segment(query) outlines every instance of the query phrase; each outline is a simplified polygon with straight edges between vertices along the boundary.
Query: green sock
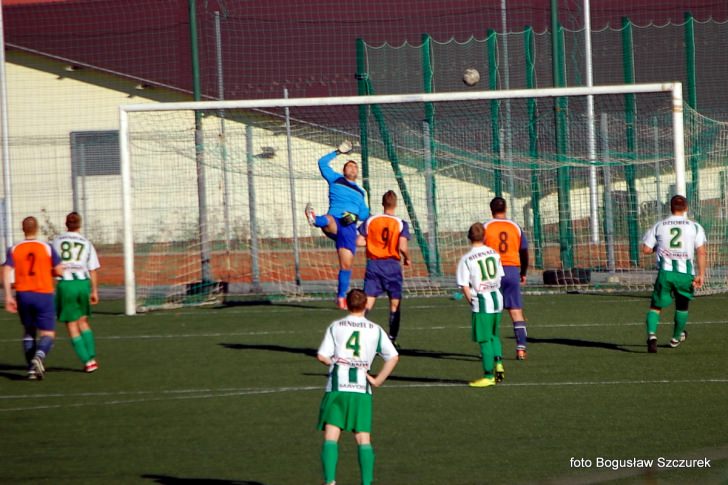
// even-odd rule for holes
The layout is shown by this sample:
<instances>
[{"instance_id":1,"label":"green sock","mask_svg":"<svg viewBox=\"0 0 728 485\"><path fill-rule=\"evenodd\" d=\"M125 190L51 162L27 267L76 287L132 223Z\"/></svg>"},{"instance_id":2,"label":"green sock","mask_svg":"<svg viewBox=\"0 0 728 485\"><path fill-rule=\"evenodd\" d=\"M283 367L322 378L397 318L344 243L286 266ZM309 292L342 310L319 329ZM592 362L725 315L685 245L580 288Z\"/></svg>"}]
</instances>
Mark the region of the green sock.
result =
<instances>
[{"instance_id":1,"label":"green sock","mask_svg":"<svg viewBox=\"0 0 728 485\"><path fill-rule=\"evenodd\" d=\"M375 455L371 444L364 444L358 446L358 455L361 474L361 481L362 485L369 485L373 482L374 474L374 469Z\"/></svg>"},{"instance_id":2,"label":"green sock","mask_svg":"<svg viewBox=\"0 0 728 485\"><path fill-rule=\"evenodd\" d=\"M646 319L646 327L648 335L651 334L656 334L659 321L660 317L660 313L652 309L650 309L647 314Z\"/></svg>"},{"instance_id":3,"label":"green sock","mask_svg":"<svg viewBox=\"0 0 728 485\"><path fill-rule=\"evenodd\" d=\"M75 352L83 364L86 364L90 359L84 340L80 336L76 336L71 339L72 344Z\"/></svg>"},{"instance_id":4,"label":"green sock","mask_svg":"<svg viewBox=\"0 0 728 485\"><path fill-rule=\"evenodd\" d=\"M328 484L335 481L336 470L338 458L338 445L336 441L326 440L323 444L321 455L324 475L324 482Z\"/></svg>"},{"instance_id":5,"label":"green sock","mask_svg":"<svg viewBox=\"0 0 728 485\"><path fill-rule=\"evenodd\" d=\"M496 322L494 326L494 335L492 341L492 346L494 358L499 359L497 358L502 358L503 354L502 349L502 345L500 337L500 329L501 315L497 315Z\"/></svg>"},{"instance_id":6,"label":"green sock","mask_svg":"<svg viewBox=\"0 0 728 485\"><path fill-rule=\"evenodd\" d=\"M681 335L685 328L687 323L688 317L688 311L676 311L674 318L674 328L673 339L680 340Z\"/></svg>"},{"instance_id":7,"label":"green sock","mask_svg":"<svg viewBox=\"0 0 728 485\"><path fill-rule=\"evenodd\" d=\"M82 331L80 335L83 339L88 353L89 359L94 359L96 355L95 346L95 341L92 329L87 329L89 330Z\"/></svg>"},{"instance_id":8,"label":"green sock","mask_svg":"<svg viewBox=\"0 0 728 485\"><path fill-rule=\"evenodd\" d=\"M490 340L484 342L480 342L480 346L482 357L482 362L483 372L485 377L493 377L494 371L494 357L492 341Z\"/></svg>"}]
</instances>

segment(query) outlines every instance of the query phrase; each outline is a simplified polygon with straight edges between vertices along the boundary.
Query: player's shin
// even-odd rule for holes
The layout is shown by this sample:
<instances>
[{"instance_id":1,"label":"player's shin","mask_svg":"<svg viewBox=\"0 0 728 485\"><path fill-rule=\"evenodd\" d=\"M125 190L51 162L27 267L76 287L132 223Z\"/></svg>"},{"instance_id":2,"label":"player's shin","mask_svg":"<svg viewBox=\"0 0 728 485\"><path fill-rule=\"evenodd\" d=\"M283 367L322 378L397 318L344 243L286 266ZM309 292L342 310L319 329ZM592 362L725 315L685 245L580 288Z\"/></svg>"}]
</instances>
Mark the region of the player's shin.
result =
<instances>
[{"instance_id":1,"label":"player's shin","mask_svg":"<svg viewBox=\"0 0 728 485\"><path fill-rule=\"evenodd\" d=\"M85 343L85 347L88 353L90 359L94 359L96 355L95 348L95 341L93 332L90 328L87 330L82 331L80 335Z\"/></svg>"},{"instance_id":2,"label":"player's shin","mask_svg":"<svg viewBox=\"0 0 728 485\"><path fill-rule=\"evenodd\" d=\"M512 323L514 328L514 333L516 340L517 349L526 349L527 343L527 338L526 321L516 321Z\"/></svg>"},{"instance_id":3,"label":"player's shin","mask_svg":"<svg viewBox=\"0 0 728 485\"><path fill-rule=\"evenodd\" d=\"M82 364L86 364L91 358L88 351L84 339L80 336L72 337L71 341L73 348L75 352Z\"/></svg>"},{"instance_id":4,"label":"player's shin","mask_svg":"<svg viewBox=\"0 0 728 485\"><path fill-rule=\"evenodd\" d=\"M494 376L494 356L493 349L492 340L488 340L483 342L479 342L481 352L482 356L482 363L483 373L484 377L489 377L489 378Z\"/></svg>"},{"instance_id":5,"label":"player's shin","mask_svg":"<svg viewBox=\"0 0 728 485\"><path fill-rule=\"evenodd\" d=\"M648 335L652 335L656 334L659 321L660 317L660 313L654 309L650 309L646 316L646 330Z\"/></svg>"},{"instance_id":6,"label":"player's shin","mask_svg":"<svg viewBox=\"0 0 728 485\"><path fill-rule=\"evenodd\" d=\"M24 335L22 343L25 357L27 363L30 364L31 360L35 354L36 350L36 342L34 337L30 335Z\"/></svg>"},{"instance_id":7,"label":"player's shin","mask_svg":"<svg viewBox=\"0 0 728 485\"><path fill-rule=\"evenodd\" d=\"M688 319L688 311L683 311L675 310L674 323L673 339L680 341L682 334L685 329Z\"/></svg>"},{"instance_id":8,"label":"player's shin","mask_svg":"<svg viewBox=\"0 0 728 485\"><path fill-rule=\"evenodd\" d=\"M369 485L373 482L374 474L374 469L375 455L371 444L362 444L358 446L358 454L361 476L361 483L364 485Z\"/></svg>"},{"instance_id":9,"label":"player's shin","mask_svg":"<svg viewBox=\"0 0 728 485\"><path fill-rule=\"evenodd\" d=\"M338 275L338 281L337 298L345 298L350 284L351 275L352 271L348 270L340 269Z\"/></svg>"},{"instance_id":10,"label":"player's shin","mask_svg":"<svg viewBox=\"0 0 728 485\"><path fill-rule=\"evenodd\" d=\"M338 461L338 442L327 440L323 443L321 455L324 477L324 482L327 484L331 483L335 481L337 463Z\"/></svg>"},{"instance_id":11,"label":"player's shin","mask_svg":"<svg viewBox=\"0 0 728 485\"><path fill-rule=\"evenodd\" d=\"M41 359L45 359L50 352L54 341L53 337L46 335L42 335L39 339L37 347L36 356L40 357Z\"/></svg>"},{"instance_id":12,"label":"player's shin","mask_svg":"<svg viewBox=\"0 0 728 485\"><path fill-rule=\"evenodd\" d=\"M400 327L400 320L401 314L399 309L395 310L397 311L391 312L390 310L389 319L389 336L391 340L396 340L398 336Z\"/></svg>"}]
</instances>

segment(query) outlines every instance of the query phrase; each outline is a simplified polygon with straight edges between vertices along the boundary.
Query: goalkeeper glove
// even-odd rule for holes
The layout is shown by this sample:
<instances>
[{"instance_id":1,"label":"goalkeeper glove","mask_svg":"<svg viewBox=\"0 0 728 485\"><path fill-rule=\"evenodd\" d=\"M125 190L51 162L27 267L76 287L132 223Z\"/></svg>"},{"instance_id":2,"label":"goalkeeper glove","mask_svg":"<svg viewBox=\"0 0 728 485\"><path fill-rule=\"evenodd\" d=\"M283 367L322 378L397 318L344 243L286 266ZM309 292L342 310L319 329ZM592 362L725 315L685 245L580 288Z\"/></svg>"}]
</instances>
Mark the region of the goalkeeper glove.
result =
<instances>
[{"instance_id":1,"label":"goalkeeper glove","mask_svg":"<svg viewBox=\"0 0 728 485\"><path fill-rule=\"evenodd\" d=\"M345 154L350 152L351 150L352 152L353 147L352 143L348 140L343 140L339 145L337 149L337 152L341 154Z\"/></svg>"},{"instance_id":2,"label":"goalkeeper glove","mask_svg":"<svg viewBox=\"0 0 728 485\"><path fill-rule=\"evenodd\" d=\"M358 219L357 215L350 212L344 212L341 218L340 217L340 222L343 226L347 226L357 222Z\"/></svg>"}]
</instances>

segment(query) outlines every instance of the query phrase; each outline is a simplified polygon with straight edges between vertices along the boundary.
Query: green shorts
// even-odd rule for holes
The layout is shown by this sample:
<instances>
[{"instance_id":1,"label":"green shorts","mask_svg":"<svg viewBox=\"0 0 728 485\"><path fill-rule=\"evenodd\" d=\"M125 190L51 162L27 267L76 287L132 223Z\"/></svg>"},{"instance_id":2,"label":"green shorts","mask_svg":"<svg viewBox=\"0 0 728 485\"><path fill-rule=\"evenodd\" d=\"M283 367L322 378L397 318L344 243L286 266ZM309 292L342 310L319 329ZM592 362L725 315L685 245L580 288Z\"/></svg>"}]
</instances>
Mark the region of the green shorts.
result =
<instances>
[{"instance_id":1,"label":"green shorts","mask_svg":"<svg viewBox=\"0 0 728 485\"><path fill-rule=\"evenodd\" d=\"M77 321L83 316L91 316L91 311L90 300L91 286L89 280L60 280L57 285L55 298L56 314L58 320L65 323Z\"/></svg>"},{"instance_id":2,"label":"green shorts","mask_svg":"<svg viewBox=\"0 0 728 485\"><path fill-rule=\"evenodd\" d=\"M694 299L693 275L671 271L664 271L660 270L654 285L653 292L651 298L651 306L657 308L664 308L669 306L677 295L681 295L689 300Z\"/></svg>"},{"instance_id":3,"label":"green shorts","mask_svg":"<svg viewBox=\"0 0 728 485\"><path fill-rule=\"evenodd\" d=\"M319 417L317 429L324 430L325 424L330 424L339 428L345 431L360 432L371 432L372 424L372 394L334 391L325 393L321 401Z\"/></svg>"},{"instance_id":4,"label":"green shorts","mask_svg":"<svg viewBox=\"0 0 728 485\"><path fill-rule=\"evenodd\" d=\"M472 340L476 342L485 342L490 340L497 335L501 319L501 313L479 313L473 312L471 318L472 336Z\"/></svg>"}]
</instances>

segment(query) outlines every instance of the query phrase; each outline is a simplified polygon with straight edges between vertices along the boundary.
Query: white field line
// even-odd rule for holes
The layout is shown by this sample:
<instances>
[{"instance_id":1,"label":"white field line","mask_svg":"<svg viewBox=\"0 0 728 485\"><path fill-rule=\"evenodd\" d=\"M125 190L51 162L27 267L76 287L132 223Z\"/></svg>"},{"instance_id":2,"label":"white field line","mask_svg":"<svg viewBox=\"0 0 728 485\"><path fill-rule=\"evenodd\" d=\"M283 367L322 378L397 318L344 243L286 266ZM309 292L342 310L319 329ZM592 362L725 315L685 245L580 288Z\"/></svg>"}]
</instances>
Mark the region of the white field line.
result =
<instances>
[{"instance_id":1,"label":"white field line","mask_svg":"<svg viewBox=\"0 0 728 485\"><path fill-rule=\"evenodd\" d=\"M302 334L310 333L311 329L306 330L276 330L262 331L195 333L177 334L173 333L167 334L153 334L118 336L95 335L96 340L128 340L202 338L215 338L241 336L256 336ZM546 324L534 323L532 328L554 328L607 327L634 326L644 326L644 321L612 323L599 322L591 323L577 323L573 324L565 323ZM453 329L470 329L470 325L460 326L443 326L407 327L408 330L423 331L437 331ZM690 321L688 325L713 325L728 324L728 320L711 320L707 321ZM0 339L0 343L17 343L19 338ZM58 336L55 340L62 341L68 338Z\"/></svg>"},{"instance_id":2,"label":"white field line","mask_svg":"<svg viewBox=\"0 0 728 485\"><path fill-rule=\"evenodd\" d=\"M0 413L9 412L20 412L38 410L98 406L106 406L186 399L203 399L275 394L294 392L316 391L323 392L323 386L310 386L292 387L257 388L191 389L160 391L141 391L106 393L88 393L15 395L1 396L3 401L16 400L26 400L58 398L63 399L83 399L83 401L74 403L37 405L0 409ZM698 384L728 384L728 377L724 378L673 380L669 379L655 380L612 381L582 381L511 383L498 385L496 389L511 388L534 387L604 386L623 385ZM438 383L391 384L384 387L394 390L404 390L418 388L466 388L466 383ZM117 398L101 402L89 401L91 397L117 397Z\"/></svg>"}]
</instances>

